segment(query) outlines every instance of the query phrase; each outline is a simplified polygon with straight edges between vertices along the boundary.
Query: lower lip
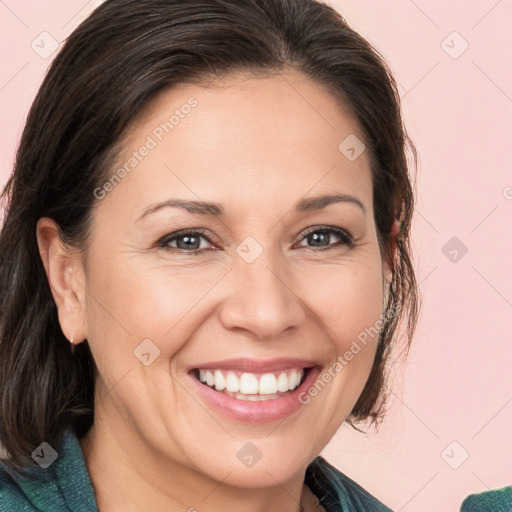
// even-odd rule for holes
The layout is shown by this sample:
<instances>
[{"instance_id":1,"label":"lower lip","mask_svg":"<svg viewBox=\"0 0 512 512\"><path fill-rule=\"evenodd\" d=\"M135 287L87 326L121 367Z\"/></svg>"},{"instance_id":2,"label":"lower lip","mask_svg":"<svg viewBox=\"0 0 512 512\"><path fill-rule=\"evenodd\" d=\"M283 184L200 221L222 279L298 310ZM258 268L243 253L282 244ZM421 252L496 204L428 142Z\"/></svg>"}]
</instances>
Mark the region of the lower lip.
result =
<instances>
[{"instance_id":1,"label":"lower lip","mask_svg":"<svg viewBox=\"0 0 512 512\"><path fill-rule=\"evenodd\" d=\"M270 422L282 419L298 411L304 404L300 402L299 397L309 389L320 372L318 368L314 367L309 370L304 381L299 387L294 390L287 393L279 398L257 401L249 401L239 400L223 393L217 391L202 383L193 375L189 373L189 376L194 382L198 390L209 406L228 417L246 422Z\"/></svg>"}]
</instances>

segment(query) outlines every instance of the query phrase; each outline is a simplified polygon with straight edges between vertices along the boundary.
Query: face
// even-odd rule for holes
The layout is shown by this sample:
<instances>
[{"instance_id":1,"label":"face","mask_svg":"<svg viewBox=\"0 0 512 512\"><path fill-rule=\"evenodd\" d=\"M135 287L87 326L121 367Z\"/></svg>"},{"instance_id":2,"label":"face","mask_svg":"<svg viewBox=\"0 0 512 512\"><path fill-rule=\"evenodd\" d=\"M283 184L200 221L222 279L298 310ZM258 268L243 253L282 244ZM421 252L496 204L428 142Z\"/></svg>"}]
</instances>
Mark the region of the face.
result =
<instances>
[{"instance_id":1,"label":"face","mask_svg":"<svg viewBox=\"0 0 512 512\"><path fill-rule=\"evenodd\" d=\"M84 330L98 368L95 422L107 422L116 434L132 441L135 449L163 465L173 465L242 487L258 487L286 480L305 468L324 447L349 414L363 388L372 365L378 336L369 337L356 354L353 343L363 331L376 325L383 311L383 263L378 245L372 205L372 184L367 151L355 159L338 147L349 135L362 137L358 122L321 87L298 74L289 73L271 78L241 78L206 88L187 84L161 93L131 128L109 182L98 190L84 279L87 292Z\"/></svg>"}]
</instances>

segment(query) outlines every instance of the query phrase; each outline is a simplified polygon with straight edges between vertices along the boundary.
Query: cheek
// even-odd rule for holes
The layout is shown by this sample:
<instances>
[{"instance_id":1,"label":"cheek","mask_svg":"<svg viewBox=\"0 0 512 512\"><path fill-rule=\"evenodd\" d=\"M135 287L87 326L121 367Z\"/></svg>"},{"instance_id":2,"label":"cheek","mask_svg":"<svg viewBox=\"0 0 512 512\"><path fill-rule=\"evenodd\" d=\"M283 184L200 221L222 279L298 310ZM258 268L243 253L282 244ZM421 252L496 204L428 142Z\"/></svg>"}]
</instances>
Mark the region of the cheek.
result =
<instances>
[{"instance_id":1,"label":"cheek","mask_svg":"<svg viewBox=\"0 0 512 512\"><path fill-rule=\"evenodd\" d=\"M168 265L150 266L142 264L135 258L128 257L121 263L120 258L105 258L95 266L88 279L88 336L93 356L99 371L98 389L100 396L109 396L104 403L112 413L114 409L130 423L135 417L142 423L149 417L154 417L154 436L161 435L165 437L165 432L159 432L165 424L160 415L164 416L169 404L179 408L180 386L175 386L170 374L169 362L179 359L177 355L204 320L202 301L222 274L214 270L201 272L190 268L172 268ZM149 354L148 366L144 362L144 354ZM167 400L165 409L160 401L164 396Z\"/></svg>"},{"instance_id":2,"label":"cheek","mask_svg":"<svg viewBox=\"0 0 512 512\"><path fill-rule=\"evenodd\" d=\"M315 283L323 282L324 286L311 286L307 294L310 307L314 309L314 316L323 324L330 358L320 377L320 382L302 398L306 401L312 401L319 409L316 416L323 419L333 430L328 432L334 433L353 407L360 395L368 378L374 359L380 330L382 326L383 302L382 273L379 258L372 258L333 268L325 269L323 276L317 273Z\"/></svg>"},{"instance_id":3,"label":"cheek","mask_svg":"<svg viewBox=\"0 0 512 512\"><path fill-rule=\"evenodd\" d=\"M88 282L91 299L89 307L91 312L90 332L94 334L94 339L106 339L104 350L115 350L120 358L132 363L133 352L144 339L151 339L160 351L162 358L168 358L180 350L195 329L200 327L208 294L225 273L227 268L210 264L207 268L200 265L173 265L169 263L147 264L137 257L127 257L122 255L117 258L106 258L98 265ZM124 355L119 352L122 348Z\"/></svg>"},{"instance_id":4,"label":"cheek","mask_svg":"<svg viewBox=\"0 0 512 512\"><path fill-rule=\"evenodd\" d=\"M314 278L308 286L307 295L309 304L315 314L329 330L328 334L336 346L337 352L344 350L346 345L378 321L382 313L383 302L382 271L376 258L374 264L367 261L360 264L333 266L316 271Z\"/></svg>"}]
</instances>

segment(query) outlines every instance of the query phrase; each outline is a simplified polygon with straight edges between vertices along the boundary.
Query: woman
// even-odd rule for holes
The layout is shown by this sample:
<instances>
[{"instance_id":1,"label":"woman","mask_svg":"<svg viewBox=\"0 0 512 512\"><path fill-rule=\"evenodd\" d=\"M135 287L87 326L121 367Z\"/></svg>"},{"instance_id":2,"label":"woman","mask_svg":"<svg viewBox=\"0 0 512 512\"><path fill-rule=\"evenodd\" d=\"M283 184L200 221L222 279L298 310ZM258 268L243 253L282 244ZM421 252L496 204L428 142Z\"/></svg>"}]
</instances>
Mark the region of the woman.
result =
<instances>
[{"instance_id":1,"label":"woman","mask_svg":"<svg viewBox=\"0 0 512 512\"><path fill-rule=\"evenodd\" d=\"M53 63L31 109L18 152L14 173L3 192L8 207L0 239L0 284L2 288L0 331L1 440L6 451L0 481L1 510L139 511L390 510L318 455L344 421L376 423L384 412L386 369L400 319L406 318L410 340L417 315L416 282L410 259L409 236L413 199L406 157L407 136L402 124L396 85L381 57L331 7L312 0L205 0L194 2L164 0L107 0L71 35Z\"/></svg>"}]
</instances>

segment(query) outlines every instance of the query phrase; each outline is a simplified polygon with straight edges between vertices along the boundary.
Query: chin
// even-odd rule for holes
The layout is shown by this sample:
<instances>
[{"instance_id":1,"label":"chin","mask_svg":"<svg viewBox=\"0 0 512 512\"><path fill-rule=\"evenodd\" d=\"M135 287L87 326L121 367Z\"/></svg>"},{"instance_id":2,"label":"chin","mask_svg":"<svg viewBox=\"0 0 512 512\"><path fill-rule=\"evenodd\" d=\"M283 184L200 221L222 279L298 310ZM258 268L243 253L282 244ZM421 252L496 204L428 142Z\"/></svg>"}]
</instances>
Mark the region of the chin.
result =
<instances>
[{"instance_id":1,"label":"chin","mask_svg":"<svg viewBox=\"0 0 512 512\"><path fill-rule=\"evenodd\" d=\"M316 455L306 458L307 451L301 448L292 451L286 450L281 446L270 443L262 443L268 445L257 448L257 439L254 444L249 441L243 443L235 450L227 450L222 453L217 452L211 455L210 463L205 471L210 477L232 486L241 488L252 489L275 486L279 484L290 480L299 473L303 472ZM301 447L300 442L295 445ZM204 466L204 458L202 463Z\"/></svg>"}]
</instances>

